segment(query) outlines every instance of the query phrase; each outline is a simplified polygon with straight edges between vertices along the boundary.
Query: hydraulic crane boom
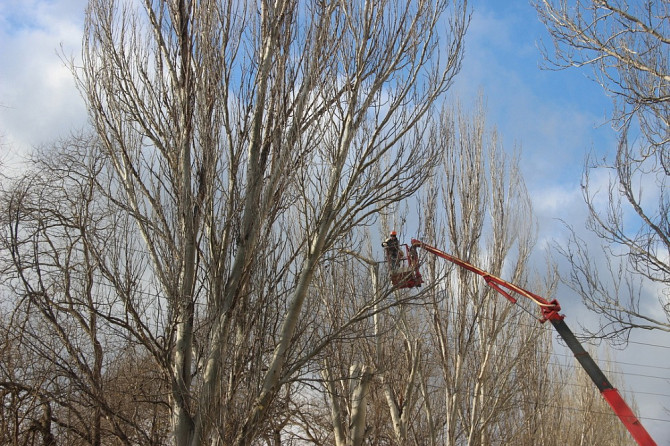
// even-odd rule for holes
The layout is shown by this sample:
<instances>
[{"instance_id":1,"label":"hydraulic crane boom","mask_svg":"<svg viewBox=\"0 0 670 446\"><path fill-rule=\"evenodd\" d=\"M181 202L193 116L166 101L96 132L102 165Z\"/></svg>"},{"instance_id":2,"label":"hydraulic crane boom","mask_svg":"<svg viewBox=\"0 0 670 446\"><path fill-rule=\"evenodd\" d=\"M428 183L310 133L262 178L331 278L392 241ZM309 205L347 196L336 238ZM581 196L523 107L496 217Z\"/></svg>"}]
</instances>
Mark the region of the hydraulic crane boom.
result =
<instances>
[{"instance_id":1,"label":"hydraulic crane boom","mask_svg":"<svg viewBox=\"0 0 670 446\"><path fill-rule=\"evenodd\" d=\"M564 321L564 315L559 314L561 308L557 300L548 301L542 297L484 271L471 264L424 243L418 240L412 239L412 246L417 246L435 255L483 277L487 284L514 304L518 301L511 293L523 296L533 301L540 307L542 315L540 322L550 321L560 336L571 350L578 361L597 387L606 401L628 430L631 435L640 446L657 446L654 441L617 390L612 385L597 364L584 348Z\"/></svg>"}]
</instances>

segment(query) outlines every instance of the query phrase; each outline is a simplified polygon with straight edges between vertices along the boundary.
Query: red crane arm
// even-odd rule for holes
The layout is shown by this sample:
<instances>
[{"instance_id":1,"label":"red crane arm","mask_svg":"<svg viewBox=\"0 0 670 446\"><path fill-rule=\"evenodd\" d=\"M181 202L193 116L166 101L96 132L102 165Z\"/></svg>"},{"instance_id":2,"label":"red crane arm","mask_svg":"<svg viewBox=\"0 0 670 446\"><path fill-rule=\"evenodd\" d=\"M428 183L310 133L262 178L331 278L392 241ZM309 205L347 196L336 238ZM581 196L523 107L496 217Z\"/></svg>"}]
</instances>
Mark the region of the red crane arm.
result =
<instances>
[{"instance_id":1,"label":"red crane arm","mask_svg":"<svg viewBox=\"0 0 670 446\"><path fill-rule=\"evenodd\" d=\"M628 430L631 435L640 446L657 446L654 441L617 390L610 382L564 321L564 315L559 314L561 308L557 300L549 301L542 297L493 275L465 261L444 252L434 247L412 238L412 245L420 247L426 251L455 264L484 278L487 284L514 304L518 300L510 293L515 293L531 300L539 306L542 313L541 323L550 321L559 335L571 350L578 361L597 387L606 401Z\"/></svg>"},{"instance_id":2,"label":"red crane arm","mask_svg":"<svg viewBox=\"0 0 670 446\"><path fill-rule=\"evenodd\" d=\"M418 245L423 249L435 255L451 262L463 268L483 277L487 284L493 288L514 304L518 301L510 293L512 292L525 297L535 302L541 309L543 315L541 322L549 320L562 320L564 316L559 314L561 309L557 300L549 301L538 295L493 275L465 261L444 252L434 247L412 238L412 245Z\"/></svg>"}]
</instances>

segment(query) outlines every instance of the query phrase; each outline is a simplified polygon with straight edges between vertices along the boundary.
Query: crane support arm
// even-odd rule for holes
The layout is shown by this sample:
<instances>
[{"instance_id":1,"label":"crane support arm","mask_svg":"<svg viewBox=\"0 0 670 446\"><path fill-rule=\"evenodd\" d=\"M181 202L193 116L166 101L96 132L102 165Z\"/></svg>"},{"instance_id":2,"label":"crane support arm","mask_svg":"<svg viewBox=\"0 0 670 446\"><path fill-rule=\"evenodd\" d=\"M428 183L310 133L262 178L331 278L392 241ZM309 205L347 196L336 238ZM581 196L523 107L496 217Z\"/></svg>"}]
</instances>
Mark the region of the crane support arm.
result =
<instances>
[{"instance_id":1,"label":"crane support arm","mask_svg":"<svg viewBox=\"0 0 670 446\"><path fill-rule=\"evenodd\" d=\"M458 266L483 277L487 284L514 304L518 301L514 295L523 296L535 302L540 308L542 317L538 320L542 323L550 321L558 334L570 349L579 363L597 387L604 398L635 440L641 446L656 446L655 442L621 396L617 389L613 387L603 372L590 355L584 348L564 320L564 315L559 313L561 308L557 300L549 301L542 297L493 275L465 261L413 238L411 246L418 246L425 250Z\"/></svg>"},{"instance_id":2,"label":"crane support arm","mask_svg":"<svg viewBox=\"0 0 670 446\"><path fill-rule=\"evenodd\" d=\"M602 371L587 351L583 347L571 330L563 320L550 320L557 332L565 342L585 371L597 387L604 398L625 426L631 435L637 442L641 446L652 446L656 444L634 413L622 397L618 390L614 388Z\"/></svg>"}]
</instances>

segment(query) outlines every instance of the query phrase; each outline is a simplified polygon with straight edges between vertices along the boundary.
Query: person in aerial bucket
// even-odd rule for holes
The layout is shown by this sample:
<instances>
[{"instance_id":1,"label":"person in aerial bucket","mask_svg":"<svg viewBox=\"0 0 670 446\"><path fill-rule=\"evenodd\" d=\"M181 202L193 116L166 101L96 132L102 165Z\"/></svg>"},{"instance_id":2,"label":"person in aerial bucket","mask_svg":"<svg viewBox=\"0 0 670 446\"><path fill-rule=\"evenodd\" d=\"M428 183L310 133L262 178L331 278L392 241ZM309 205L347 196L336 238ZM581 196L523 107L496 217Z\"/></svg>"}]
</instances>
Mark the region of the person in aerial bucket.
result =
<instances>
[{"instance_id":1,"label":"person in aerial bucket","mask_svg":"<svg viewBox=\"0 0 670 446\"><path fill-rule=\"evenodd\" d=\"M401 256L400 245L398 240L396 231L391 231L389 237L382 243L382 247L385 247L386 255L390 263L390 269L393 270L397 269L400 265Z\"/></svg>"}]
</instances>

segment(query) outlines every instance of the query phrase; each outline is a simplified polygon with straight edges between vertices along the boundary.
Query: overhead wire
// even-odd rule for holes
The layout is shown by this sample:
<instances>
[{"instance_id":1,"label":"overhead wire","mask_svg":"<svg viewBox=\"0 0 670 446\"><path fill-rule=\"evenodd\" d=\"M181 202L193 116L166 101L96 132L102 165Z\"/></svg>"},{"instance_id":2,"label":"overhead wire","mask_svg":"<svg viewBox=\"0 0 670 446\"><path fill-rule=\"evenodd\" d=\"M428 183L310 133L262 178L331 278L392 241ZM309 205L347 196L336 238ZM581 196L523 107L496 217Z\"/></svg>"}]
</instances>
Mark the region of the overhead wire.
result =
<instances>
[{"instance_id":1,"label":"overhead wire","mask_svg":"<svg viewBox=\"0 0 670 446\"><path fill-rule=\"evenodd\" d=\"M658 366L648 364L630 363L607 359L598 359L598 362L620 365L627 365L644 368L648 368L660 370L670 370L670 367ZM651 379L666 380L670 378L646 374L629 372L625 372L617 370L606 370L607 373L619 375L626 377L641 377ZM670 397L670 395L658 393L620 389L621 392L628 394L641 394L662 397ZM636 341L628 341L628 343L633 344L666 349L670 348L669 346L648 343ZM154 292L150 292L142 290L135 290L136 293L153 298L158 298L162 297L159 291ZM574 359L573 355L557 352L553 349L542 352L552 355ZM564 364L551 361L547 364L579 370L575 365ZM527 313L536 320L539 320L531 311L515 302L517 307ZM645 417L639 417L644 420L651 420L663 422L670 422L670 420ZM559 383L566 386L587 387L589 386L569 382L567 383ZM141 278L137 280L145 283L148 288L155 288L155 284L150 283ZM95 282L99 286L109 287L112 284L100 282ZM536 325L519 322L520 326L532 327ZM457 311L451 310L449 312L457 315L461 314ZM494 318L489 318L483 317L484 319L495 320Z\"/></svg>"},{"instance_id":2,"label":"overhead wire","mask_svg":"<svg viewBox=\"0 0 670 446\"><path fill-rule=\"evenodd\" d=\"M605 363L619 365L627 365L636 367L647 368L662 370L670 370L670 366L660 366L648 364L624 362L612 359L603 358L597 357L598 363ZM624 372L612 369L610 369L603 372L624 375L637 376L658 379L670 379L670 377L665 377L629 372ZM152 298L165 298L159 291L153 292L142 290L134 290L135 293ZM567 353L558 352L554 349L542 352L570 359L574 359L574 355ZM666 346L635 341L627 341L631 344L641 345L659 348L669 349L670 346ZM523 310L537 321L539 319L532 312L517 303L516 307ZM517 325L522 327L533 328L538 325L518 321ZM95 285L107 287L112 287L110 283L106 283L99 281L92 281ZM478 318L495 322L496 318L479 315ZM461 316L460 312L453 310L447 310L447 314L452 314L456 316ZM148 288L155 287L155 284L152 284L140 278L139 282L144 282ZM554 331L548 328L547 329L552 332ZM553 365L560 365L556 363ZM565 366L572 367L570 365Z\"/></svg>"}]
</instances>

